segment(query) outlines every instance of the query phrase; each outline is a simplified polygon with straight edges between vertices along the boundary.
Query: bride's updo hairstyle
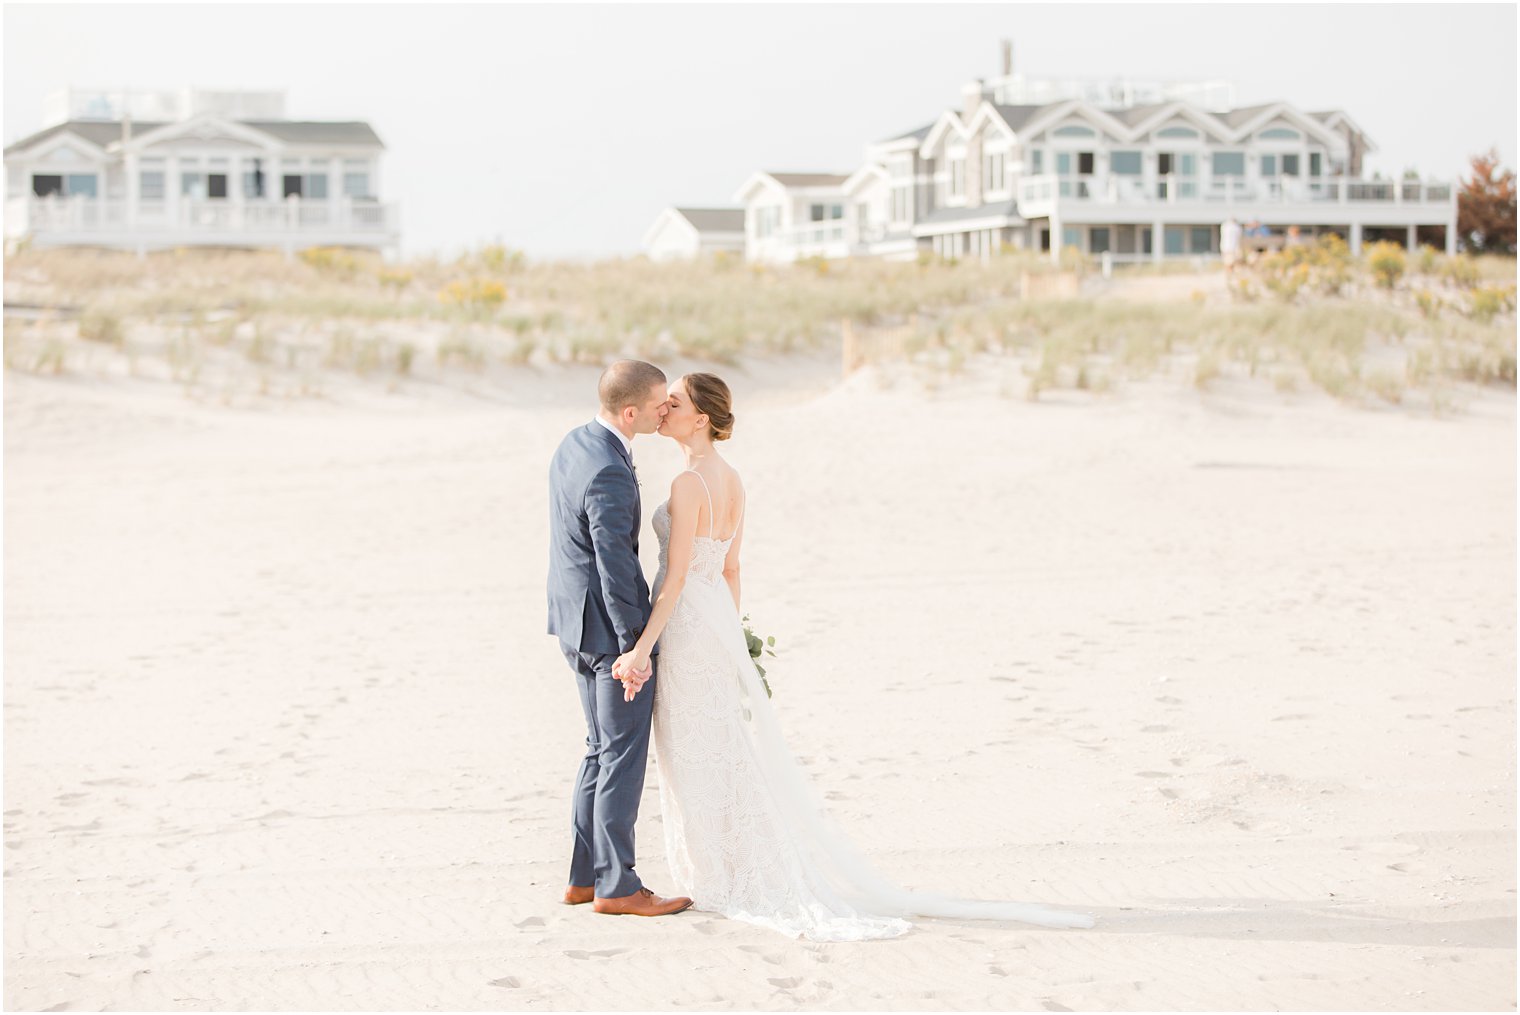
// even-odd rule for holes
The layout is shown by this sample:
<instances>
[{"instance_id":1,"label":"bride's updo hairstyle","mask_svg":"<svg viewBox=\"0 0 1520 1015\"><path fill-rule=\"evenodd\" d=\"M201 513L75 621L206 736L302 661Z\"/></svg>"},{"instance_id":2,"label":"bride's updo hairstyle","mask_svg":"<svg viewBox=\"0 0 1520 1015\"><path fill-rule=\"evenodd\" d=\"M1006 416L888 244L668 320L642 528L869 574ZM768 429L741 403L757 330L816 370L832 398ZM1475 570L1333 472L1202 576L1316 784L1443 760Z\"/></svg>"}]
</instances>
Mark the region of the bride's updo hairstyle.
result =
<instances>
[{"instance_id":1,"label":"bride's updo hairstyle","mask_svg":"<svg viewBox=\"0 0 1520 1015\"><path fill-rule=\"evenodd\" d=\"M712 441L728 440L732 435L734 424L731 392L723 380L712 373L691 373L683 376L682 381L692 403L697 411L708 416Z\"/></svg>"}]
</instances>

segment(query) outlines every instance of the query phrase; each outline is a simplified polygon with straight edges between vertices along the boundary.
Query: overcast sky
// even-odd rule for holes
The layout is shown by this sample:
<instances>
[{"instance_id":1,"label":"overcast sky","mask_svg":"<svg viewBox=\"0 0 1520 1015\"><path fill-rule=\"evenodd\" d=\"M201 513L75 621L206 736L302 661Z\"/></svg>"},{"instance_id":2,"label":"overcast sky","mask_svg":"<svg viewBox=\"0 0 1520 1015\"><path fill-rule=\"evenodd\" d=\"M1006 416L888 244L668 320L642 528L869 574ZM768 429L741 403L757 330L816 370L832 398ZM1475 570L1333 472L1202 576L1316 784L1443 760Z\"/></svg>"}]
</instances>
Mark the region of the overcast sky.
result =
<instances>
[{"instance_id":1,"label":"overcast sky","mask_svg":"<svg viewBox=\"0 0 1520 1015\"><path fill-rule=\"evenodd\" d=\"M999 70L999 38L1013 39L1016 68L1032 76L1117 76L1231 80L1241 106L1282 99L1309 110L1343 108L1379 147L1365 168L1456 178L1472 154L1495 146L1509 167L1516 154L1516 7L1512 5L1210 5L475 6L409 5L6 5L4 11L4 140L8 144L39 128L43 96L58 87L284 89L291 118L367 119L386 143L381 196L402 203L403 253L444 252L497 240L541 258L637 253L643 232L667 204L731 206L736 188L756 169L849 172L858 166L865 143L917 127L957 103L961 84Z\"/></svg>"}]
</instances>

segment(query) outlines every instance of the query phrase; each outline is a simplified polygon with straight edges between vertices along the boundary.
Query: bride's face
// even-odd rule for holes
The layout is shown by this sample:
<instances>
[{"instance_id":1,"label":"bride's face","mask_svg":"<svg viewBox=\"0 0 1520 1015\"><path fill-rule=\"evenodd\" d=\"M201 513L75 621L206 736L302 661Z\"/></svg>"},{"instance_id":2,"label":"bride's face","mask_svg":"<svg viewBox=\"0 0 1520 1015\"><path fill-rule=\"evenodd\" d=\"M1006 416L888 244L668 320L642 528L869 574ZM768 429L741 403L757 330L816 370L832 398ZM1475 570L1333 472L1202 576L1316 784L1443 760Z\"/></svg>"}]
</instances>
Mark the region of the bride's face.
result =
<instances>
[{"instance_id":1,"label":"bride's face","mask_svg":"<svg viewBox=\"0 0 1520 1015\"><path fill-rule=\"evenodd\" d=\"M672 439L681 440L688 438L694 433L704 430L708 423L708 417L698 411L692 403L682 381L678 379L669 389L667 402L668 410L657 432Z\"/></svg>"}]
</instances>

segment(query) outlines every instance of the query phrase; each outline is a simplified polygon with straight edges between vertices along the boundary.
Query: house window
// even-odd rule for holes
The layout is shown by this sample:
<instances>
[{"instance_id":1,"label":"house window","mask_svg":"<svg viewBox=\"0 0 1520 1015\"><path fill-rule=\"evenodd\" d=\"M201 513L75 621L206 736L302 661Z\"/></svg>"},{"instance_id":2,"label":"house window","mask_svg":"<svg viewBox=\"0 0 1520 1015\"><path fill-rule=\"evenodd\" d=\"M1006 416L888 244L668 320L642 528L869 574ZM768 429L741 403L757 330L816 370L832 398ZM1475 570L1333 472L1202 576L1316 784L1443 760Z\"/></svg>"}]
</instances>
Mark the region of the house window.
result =
<instances>
[{"instance_id":1,"label":"house window","mask_svg":"<svg viewBox=\"0 0 1520 1015\"><path fill-rule=\"evenodd\" d=\"M1077 125L1073 124L1058 128L1052 132L1052 136L1061 137L1082 137L1086 138L1095 137L1096 133L1092 128L1082 125Z\"/></svg>"},{"instance_id":2,"label":"house window","mask_svg":"<svg viewBox=\"0 0 1520 1015\"><path fill-rule=\"evenodd\" d=\"M1282 157L1282 171L1283 175L1296 177L1300 175L1300 158L1298 154L1284 154Z\"/></svg>"},{"instance_id":3,"label":"house window","mask_svg":"<svg viewBox=\"0 0 1520 1015\"><path fill-rule=\"evenodd\" d=\"M160 170L142 170L139 175L139 196L141 200L159 201L165 199L165 173Z\"/></svg>"},{"instance_id":4,"label":"house window","mask_svg":"<svg viewBox=\"0 0 1520 1015\"><path fill-rule=\"evenodd\" d=\"M949 196L954 197L964 196L965 173L965 158L960 158L950 159L949 166L950 173L949 186Z\"/></svg>"},{"instance_id":5,"label":"house window","mask_svg":"<svg viewBox=\"0 0 1520 1015\"><path fill-rule=\"evenodd\" d=\"M1038 148L1030 149L1030 162L1032 174L1039 174L1043 173L1043 149Z\"/></svg>"},{"instance_id":6,"label":"house window","mask_svg":"<svg viewBox=\"0 0 1520 1015\"><path fill-rule=\"evenodd\" d=\"M1091 175L1094 171L1095 156L1093 152L1080 152L1078 155L1078 175Z\"/></svg>"},{"instance_id":7,"label":"house window","mask_svg":"<svg viewBox=\"0 0 1520 1015\"><path fill-rule=\"evenodd\" d=\"M38 197L57 196L63 196L63 177L59 175L39 175L32 176L33 194Z\"/></svg>"},{"instance_id":8,"label":"house window","mask_svg":"<svg viewBox=\"0 0 1520 1015\"><path fill-rule=\"evenodd\" d=\"M1166 226L1164 230L1164 253L1169 254L1175 254L1179 255L1184 253L1185 232L1181 226Z\"/></svg>"},{"instance_id":9,"label":"house window","mask_svg":"<svg viewBox=\"0 0 1520 1015\"><path fill-rule=\"evenodd\" d=\"M1214 176L1243 176L1245 171L1245 161L1244 152L1215 152L1212 156L1212 171Z\"/></svg>"},{"instance_id":10,"label":"house window","mask_svg":"<svg viewBox=\"0 0 1520 1015\"><path fill-rule=\"evenodd\" d=\"M1089 252L1095 254L1111 251L1111 238L1110 229L1106 227L1093 227L1089 234Z\"/></svg>"},{"instance_id":11,"label":"house window","mask_svg":"<svg viewBox=\"0 0 1520 1015\"><path fill-rule=\"evenodd\" d=\"M363 159L346 159L343 163L343 195L350 198L367 198L373 196L370 191L370 175L368 161Z\"/></svg>"},{"instance_id":12,"label":"house window","mask_svg":"<svg viewBox=\"0 0 1520 1015\"><path fill-rule=\"evenodd\" d=\"M818 222L843 219L843 204L828 205L822 204L811 204L810 209L810 221Z\"/></svg>"},{"instance_id":13,"label":"house window","mask_svg":"<svg viewBox=\"0 0 1520 1015\"><path fill-rule=\"evenodd\" d=\"M1298 131L1286 128L1272 128L1261 132L1258 136L1262 139L1298 140L1302 137Z\"/></svg>"},{"instance_id":14,"label":"house window","mask_svg":"<svg viewBox=\"0 0 1520 1015\"><path fill-rule=\"evenodd\" d=\"M1271 177L1277 175L1278 158L1276 154L1265 154L1261 156L1260 165L1260 172L1262 177Z\"/></svg>"},{"instance_id":15,"label":"house window","mask_svg":"<svg viewBox=\"0 0 1520 1015\"><path fill-rule=\"evenodd\" d=\"M64 180L64 188L66 196L85 196L93 198L98 196L97 188L98 180L96 174L68 174Z\"/></svg>"},{"instance_id":16,"label":"house window","mask_svg":"<svg viewBox=\"0 0 1520 1015\"><path fill-rule=\"evenodd\" d=\"M1309 155L1309 176L1314 177L1318 177L1322 175L1321 153L1312 151Z\"/></svg>"},{"instance_id":17,"label":"house window","mask_svg":"<svg viewBox=\"0 0 1520 1015\"><path fill-rule=\"evenodd\" d=\"M1162 129L1156 132L1156 137L1161 138L1197 138L1199 135L1197 131L1186 127L1173 126Z\"/></svg>"},{"instance_id":18,"label":"house window","mask_svg":"<svg viewBox=\"0 0 1520 1015\"><path fill-rule=\"evenodd\" d=\"M1005 172L1006 160L1005 152L995 152L984 155L983 166L983 189L990 191L1000 191L1006 188Z\"/></svg>"},{"instance_id":19,"label":"house window","mask_svg":"<svg viewBox=\"0 0 1520 1015\"><path fill-rule=\"evenodd\" d=\"M1174 174L1185 176L1193 176L1196 172L1196 159L1194 153L1160 153L1158 157L1158 173L1163 176Z\"/></svg>"},{"instance_id":20,"label":"house window","mask_svg":"<svg viewBox=\"0 0 1520 1015\"><path fill-rule=\"evenodd\" d=\"M1115 151L1111 153L1110 160L1111 171L1116 174L1137 175L1142 172L1142 164L1141 151Z\"/></svg>"},{"instance_id":21,"label":"house window","mask_svg":"<svg viewBox=\"0 0 1520 1015\"><path fill-rule=\"evenodd\" d=\"M1061 176L1067 176L1071 174L1071 153L1067 152L1058 152L1056 155L1056 166L1057 174Z\"/></svg>"},{"instance_id":22,"label":"house window","mask_svg":"<svg viewBox=\"0 0 1520 1015\"><path fill-rule=\"evenodd\" d=\"M1080 233L1078 229L1071 227L1064 227L1062 233L1062 237L1063 247L1080 247Z\"/></svg>"},{"instance_id":23,"label":"house window","mask_svg":"<svg viewBox=\"0 0 1520 1015\"><path fill-rule=\"evenodd\" d=\"M201 199L207 197L207 187L206 174L198 170L189 170L181 172L181 196L195 199Z\"/></svg>"},{"instance_id":24,"label":"house window","mask_svg":"<svg viewBox=\"0 0 1520 1015\"><path fill-rule=\"evenodd\" d=\"M1190 230L1190 248L1192 253L1211 253L1213 229L1209 226L1193 226Z\"/></svg>"},{"instance_id":25,"label":"house window","mask_svg":"<svg viewBox=\"0 0 1520 1015\"><path fill-rule=\"evenodd\" d=\"M311 199L322 200L328 198L328 175L324 173L307 173L305 187L303 196Z\"/></svg>"}]
</instances>

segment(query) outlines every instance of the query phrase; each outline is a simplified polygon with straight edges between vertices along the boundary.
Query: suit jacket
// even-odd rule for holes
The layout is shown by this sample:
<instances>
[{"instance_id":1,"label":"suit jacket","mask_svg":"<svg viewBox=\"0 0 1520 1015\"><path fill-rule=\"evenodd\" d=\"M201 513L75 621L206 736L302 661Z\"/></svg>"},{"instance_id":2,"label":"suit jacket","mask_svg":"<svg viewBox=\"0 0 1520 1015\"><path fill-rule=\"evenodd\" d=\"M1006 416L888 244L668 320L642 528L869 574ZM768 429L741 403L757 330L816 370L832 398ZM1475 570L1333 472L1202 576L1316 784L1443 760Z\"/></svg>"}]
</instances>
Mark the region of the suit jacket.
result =
<instances>
[{"instance_id":1,"label":"suit jacket","mask_svg":"<svg viewBox=\"0 0 1520 1015\"><path fill-rule=\"evenodd\" d=\"M615 434L594 421L571 431L562 441L551 462L549 509L548 631L574 650L596 654L620 654L633 648L651 615L649 589L638 558L641 503L632 461Z\"/></svg>"}]
</instances>

